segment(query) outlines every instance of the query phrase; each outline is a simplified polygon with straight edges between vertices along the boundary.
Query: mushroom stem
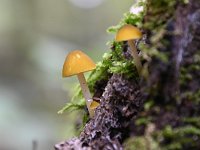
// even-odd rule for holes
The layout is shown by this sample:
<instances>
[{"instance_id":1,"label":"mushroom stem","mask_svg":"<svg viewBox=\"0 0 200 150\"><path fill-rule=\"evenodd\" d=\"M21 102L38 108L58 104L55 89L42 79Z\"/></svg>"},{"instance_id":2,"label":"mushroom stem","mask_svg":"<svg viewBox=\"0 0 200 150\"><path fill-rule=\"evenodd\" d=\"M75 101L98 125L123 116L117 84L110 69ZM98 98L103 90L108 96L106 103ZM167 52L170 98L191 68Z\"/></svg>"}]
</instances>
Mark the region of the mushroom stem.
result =
<instances>
[{"instance_id":1,"label":"mushroom stem","mask_svg":"<svg viewBox=\"0 0 200 150\"><path fill-rule=\"evenodd\" d=\"M141 74L142 66L140 58L138 55L137 50L135 46L135 44L133 40L128 40L128 43L131 49L132 55L134 59L135 65L139 74L140 76Z\"/></svg>"},{"instance_id":2,"label":"mushroom stem","mask_svg":"<svg viewBox=\"0 0 200 150\"><path fill-rule=\"evenodd\" d=\"M88 109L90 117L94 116L92 115L93 113L91 109L90 110L90 106L93 100L92 101L92 96L91 95L88 87L87 84L86 80L83 73L81 73L77 74L77 75L82 91L83 95L86 100L87 109Z\"/></svg>"}]
</instances>

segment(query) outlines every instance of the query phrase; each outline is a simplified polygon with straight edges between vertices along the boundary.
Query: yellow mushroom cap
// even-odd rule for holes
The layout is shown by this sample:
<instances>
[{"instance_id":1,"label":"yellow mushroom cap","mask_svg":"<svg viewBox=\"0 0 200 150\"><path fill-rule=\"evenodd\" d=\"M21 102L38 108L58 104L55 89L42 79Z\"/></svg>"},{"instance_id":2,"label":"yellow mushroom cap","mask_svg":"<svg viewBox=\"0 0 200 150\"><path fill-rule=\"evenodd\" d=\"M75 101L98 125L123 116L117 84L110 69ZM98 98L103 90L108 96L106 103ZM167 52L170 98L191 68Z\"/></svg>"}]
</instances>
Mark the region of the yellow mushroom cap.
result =
<instances>
[{"instance_id":1,"label":"yellow mushroom cap","mask_svg":"<svg viewBox=\"0 0 200 150\"><path fill-rule=\"evenodd\" d=\"M101 104L95 101L92 101L91 106L90 104L90 109L94 110L95 109Z\"/></svg>"},{"instance_id":2,"label":"yellow mushroom cap","mask_svg":"<svg viewBox=\"0 0 200 150\"><path fill-rule=\"evenodd\" d=\"M128 24L126 25L125 25L121 28L119 30L116 35L116 38L115 38L117 42L124 41L126 41L136 39L140 39L142 36L142 34L140 30L134 26L129 24Z\"/></svg>"},{"instance_id":3,"label":"yellow mushroom cap","mask_svg":"<svg viewBox=\"0 0 200 150\"><path fill-rule=\"evenodd\" d=\"M86 54L79 50L75 50L71 52L67 55L67 56L64 63L62 72L62 76L65 77L71 76L74 75L85 72L95 69L96 65L95 64L90 57L86 55Z\"/></svg>"}]
</instances>

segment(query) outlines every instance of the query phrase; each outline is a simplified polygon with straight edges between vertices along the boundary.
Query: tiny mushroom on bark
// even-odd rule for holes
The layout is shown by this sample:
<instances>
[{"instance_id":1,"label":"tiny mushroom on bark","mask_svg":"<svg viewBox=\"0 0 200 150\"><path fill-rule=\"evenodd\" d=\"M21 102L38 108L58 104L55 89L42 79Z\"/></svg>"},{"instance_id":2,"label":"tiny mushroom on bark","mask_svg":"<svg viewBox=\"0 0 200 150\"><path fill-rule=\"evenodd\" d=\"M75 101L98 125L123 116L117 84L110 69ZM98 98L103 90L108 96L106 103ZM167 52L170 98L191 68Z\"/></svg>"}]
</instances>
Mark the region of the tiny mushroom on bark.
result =
<instances>
[{"instance_id":1,"label":"tiny mushroom on bark","mask_svg":"<svg viewBox=\"0 0 200 150\"><path fill-rule=\"evenodd\" d=\"M91 112L91 116L94 116L95 109L101 104L93 100L91 104L90 105Z\"/></svg>"},{"instance_id":2,"label":"tiny mushroom on bark","mask_svg":"<svg viewBox=\"0 0 200 150\"><path fill-rule=\"evenodd\" d=\"M138 55L137 50L135 46L134 40L139 39L142 37L142 34L140 30L134 26L129 24L128 24L126 25L125 25L121 28L119 30L116 35L116 38L115 38L117 42L126 41L128 41L128 46L129 44L132 54L132 55L134 59L135 65L139 74L141 75L142 67L141 61L139 56Z\"/></svg>"},{"instance_id":3,"label":"tiny mushroom on bark","mask_svg":"<svg viewBox=\"0 0 200 150\"><path fill-rule=\"evenodd\" d=\"M80 86L82 90L83 95L86 100L86 104L90 115L90 117L92 117L94 113L92 109L90 107L92 103L93 100L86 82L86 80L83 73L86 72L90 71L96 68L96 66L95 64L86 54L79 50L75 50L71 52L67 55L67 56L64 63L63 67L62 74L63 77L67 77L75 75L77 75L78 79L80 83Z\"/></svg>"}]
</instances>

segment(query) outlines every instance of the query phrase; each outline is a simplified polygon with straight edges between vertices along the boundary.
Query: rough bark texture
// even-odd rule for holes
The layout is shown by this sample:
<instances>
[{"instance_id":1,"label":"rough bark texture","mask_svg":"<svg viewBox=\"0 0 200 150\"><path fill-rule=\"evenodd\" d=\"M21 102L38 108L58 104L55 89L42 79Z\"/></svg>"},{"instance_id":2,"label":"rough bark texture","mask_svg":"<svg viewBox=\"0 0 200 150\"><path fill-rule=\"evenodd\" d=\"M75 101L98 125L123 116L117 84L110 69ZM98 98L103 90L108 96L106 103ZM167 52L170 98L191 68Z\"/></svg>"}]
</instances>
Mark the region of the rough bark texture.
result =
<instances>
[{"instance_id":1,"label":"rough bark texture","mask_svg":"<svg viewBox=\"0 0 200 150\"><path fill-rule=\"evenodd\" d=\"M101 104L96 110L95 116L86 125L79 137L60 143L55 146L55 150L82 149L88 150L92 149L119 150L123 149L122 145L125 139L131 136L145 136L148 126L137 126L135 122L136 117L147 117L151 116L153 118L151 122L155 127L155 130L161 130L167 126L165 125L170 125L173 129L187 125L187 124L182 121L182 118L189 117L200 117L200 104L199 99L195 102L188 98L188 93L192 94L197 93L200 87L200 71L198 68L200 65L200 0L190 0L188 4L177 4L175 7L174 17L169 16L169 21L166 16L166 30L169 32L164 35L163 39L169 41L169 44L159 49L160 53L167 53L169 60L164 62L156 57L152 57L152 60L149 64L149 69L150 75L147 82L141 84L137 81L120 74L113 74L109 80L101 97ZM182 146L182 149L193 148L200 149L200 136L194 137L196 138L191 137L195 143L195 146L188 143ZM153 98L155 105L153 108L147 111L144 111L143 103ZM144 22L148 22L152 15L149 8L149 14L148 11ZM127 58L130 59L129 54L126 54L128 48L125 45L124 52ZM159 142L161 145L171 142L165 139ZM147 29L148 36L147 39L154 35ZM150 47L153 46L151 42L147 42ZM170 110L166 105L171 106ZM161 18L165 14L160 14Z\"/></svg>"},{"instance_id":2,"label":"rough bark texture","mask_svg":"<svg viewBox=\"0 0 200 150\"><path fill-rule=\"evenodd\" d=\"M87 149L105 149L122 150L121 142L129 136L129 130L130 120L137 115L140 109L142 102L142 95L141 95L138 83L133 79L128 79L122 75L114 74L110 79L101 98L101 104L96 110L94 118L89 121L86 125L83 132L81 133L80 137L73 141L76 143L82 143L78 145ZM70 144L71 141L67 142L68 141L55 146L57 150L61 148L59 147L63 147L63 150L68 149L73 149L74 144Z\"/></svg>"}]
</instances>

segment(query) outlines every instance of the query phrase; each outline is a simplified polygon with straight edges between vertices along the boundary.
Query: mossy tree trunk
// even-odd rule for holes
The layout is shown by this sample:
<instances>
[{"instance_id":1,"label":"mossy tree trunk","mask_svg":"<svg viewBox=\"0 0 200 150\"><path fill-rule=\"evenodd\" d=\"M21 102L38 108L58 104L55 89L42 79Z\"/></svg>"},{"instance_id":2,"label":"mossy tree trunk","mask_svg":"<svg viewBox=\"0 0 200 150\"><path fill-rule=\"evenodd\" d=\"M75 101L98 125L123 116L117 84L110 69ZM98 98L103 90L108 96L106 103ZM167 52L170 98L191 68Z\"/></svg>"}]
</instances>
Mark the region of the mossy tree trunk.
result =
<instances>
[{"instance_id":1,"label":"mossy tree trunk","mask_svg":"<svg viewBox=\"0 0 200 150\"><path fill-rule=\"evenodd\" d=\"M56 150L79 149L96 149L94 150L103 149L115 150L128 149L190 149L200 149L200 0L189 0L189 2L175 0L171 1L165 0L147 0L147 10L143 24L143 29L146 36L145 43L139 49L146 51L151 60L142 62L149 67L149 76L147 80L129 77L124 74L109 74L110 78L101 84L99 80L95 90L101 97L101 104L96 110L95 116L86 125L79 137L66 141L56 145ZM129 49L124 42L123 51L128 51ZM104 91L97 89L103 89L97 86L105 85Z\"/></svg>"}]
</instances>

